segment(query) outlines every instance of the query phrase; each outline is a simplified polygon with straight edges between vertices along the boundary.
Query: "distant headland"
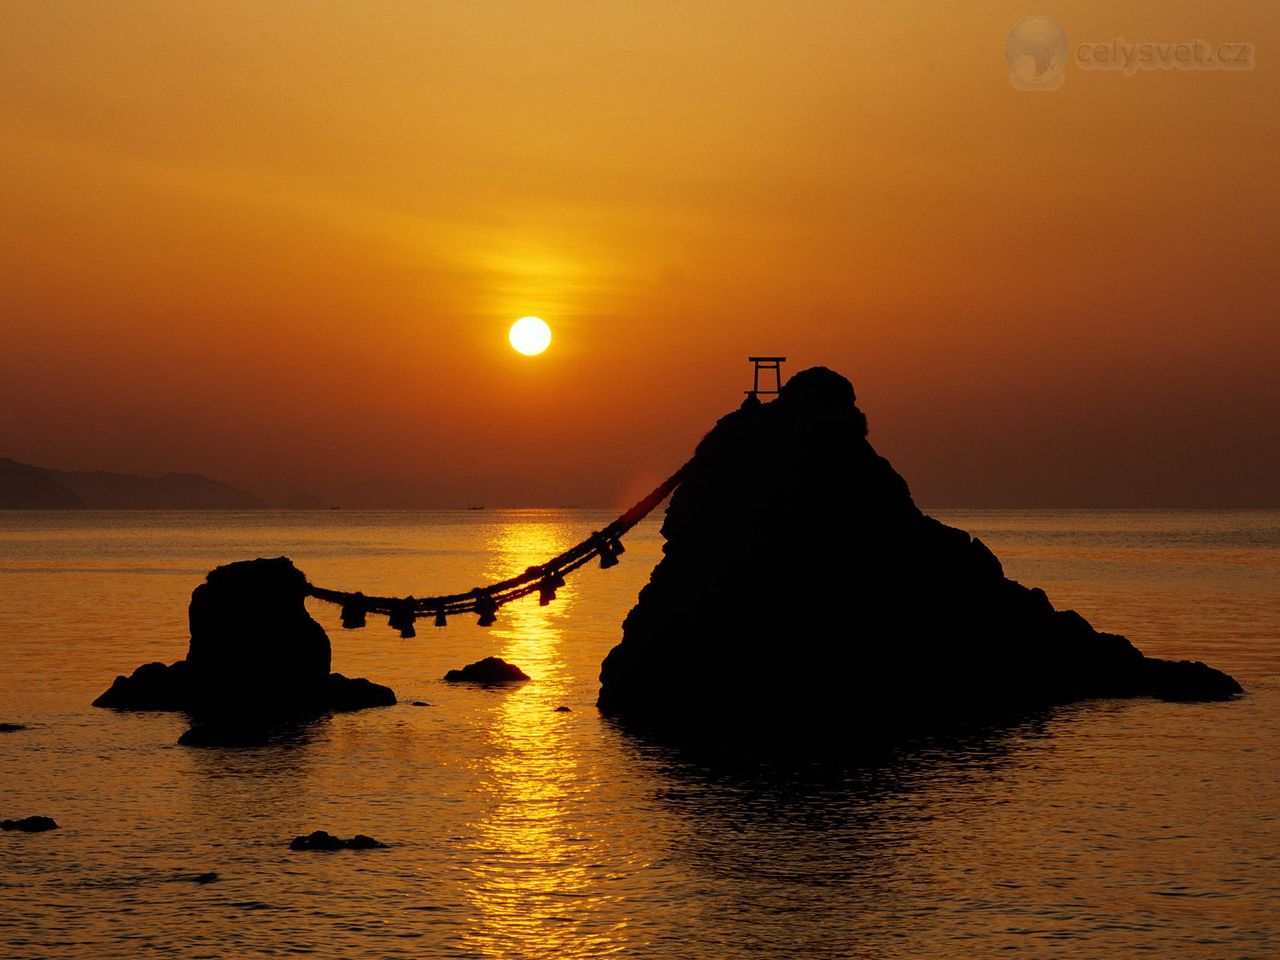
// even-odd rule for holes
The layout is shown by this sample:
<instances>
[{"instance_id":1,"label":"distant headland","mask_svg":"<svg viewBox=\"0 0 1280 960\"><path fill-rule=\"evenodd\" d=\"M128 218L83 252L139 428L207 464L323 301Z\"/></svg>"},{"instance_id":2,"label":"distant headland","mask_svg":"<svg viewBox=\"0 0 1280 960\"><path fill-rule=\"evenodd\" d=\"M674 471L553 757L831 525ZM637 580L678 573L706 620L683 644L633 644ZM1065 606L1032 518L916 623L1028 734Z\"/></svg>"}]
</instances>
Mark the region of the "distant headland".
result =
<instances>
[{"instance_id":1,"label":"distant headland","mask_svg":"<svg viewBox=\"0 0 1280 960\"><path fill-rule=\"evenodd\" d=\"M257 509L274 506L250 491L199 474L179 473L151 476L99 471L65 471L24 464L8 458L0 458L0 509L18 510L85 509ZM316 508L324 505L304 494L295 494L292 500L278 506L306 506Z\"/></svg>"}]
</instances>

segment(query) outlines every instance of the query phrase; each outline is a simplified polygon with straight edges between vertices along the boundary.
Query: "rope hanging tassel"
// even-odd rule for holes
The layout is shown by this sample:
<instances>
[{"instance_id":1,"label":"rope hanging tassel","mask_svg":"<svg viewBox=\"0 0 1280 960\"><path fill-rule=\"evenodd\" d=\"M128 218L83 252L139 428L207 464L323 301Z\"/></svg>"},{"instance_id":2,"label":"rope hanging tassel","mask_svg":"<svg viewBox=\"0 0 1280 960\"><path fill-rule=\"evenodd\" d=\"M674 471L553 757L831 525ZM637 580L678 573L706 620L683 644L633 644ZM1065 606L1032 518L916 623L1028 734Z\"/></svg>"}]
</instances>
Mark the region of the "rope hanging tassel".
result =
<instances>
[{"instance_id":1,"label":"rope hanging tassel","mask_svg":"<svg viewBox=\"0 0 1280 960\"><path fill-rule=\"evenodd\" d=\"M474 592L477 596L475 604L475 609L478 614L477 626L488 627L495 623L498 605L489 592L481 588L476 588Z\"/></svg>"},{"instance_id":2,"label":"rope hanging tassel","mask_svg":"<svg viewBox=\"0 0 1280 960\"><path fill-rule=\"evenodd\" d=\"M393 629L398 630L402 638L410 639L416 636L416 631L414 626L415 616L413 605L415 599L411 596L399 602L390 613L387 624Z\"/></svg>"},{"instance_id":3,"label":"rope hanging tassel","mask_svg":"<svg viewBox=\"0 0 1280 960\"><path fill-rule=\"evenodd\" d=\"M605 538L599 531L592 534L593 546L600 559L600 569L608 569L618 564L617 555L621 550L615 550L613 542Z\"/></svg>"},{"instance_id":4,"label":"rope hanging tassel","mask_svg":"<svg viewBox=\"0 0 1280 960\"><path fill-rule=\"evenodd\" d=\"M542 564L530 567L521 575L462 593L416 599L412 596L402 598L369 596L359 591L351 592L328 589L308 583L307 594L320 600L340 605L342 626L348 630L365 627L368 613L388 616L388 625L406 639L416 637L415 620L420 616L434 616L434 626L445 627L449 615L475 612L478 626L487 627L494 624L501 605L537 592L540 607L556 599L556 591L565 585L565 576L598 557L602 570L616 566L620 555L626 551L620 538L667 498L681 481L685 467L678 471L603 529L592 533L588 538Z\"/></svg>"},{"instance_id":5,"label":"rope hanging tassel","mask_svg":"<svg viewBox=\"0 0 1280 960\"><path fill-rule=\"evenodd\" d=\"M342 605L341 614L341 621L344 629L354 629L366 627L366 611L363 593L357 592L350 601Z\"/></svg>"},{"instance_id":6,"label":"rope hanging tassel","mask_svg":"<svg viewBox=\"0 0 1280 960\"><path fill-rule=\"evenodd\" d=\"M546 606L556 598L557 589L565 585L564 577L557 571L553 569L544 575L538 585L539 597L539 606Z\"/></svg>"}]
</instances>

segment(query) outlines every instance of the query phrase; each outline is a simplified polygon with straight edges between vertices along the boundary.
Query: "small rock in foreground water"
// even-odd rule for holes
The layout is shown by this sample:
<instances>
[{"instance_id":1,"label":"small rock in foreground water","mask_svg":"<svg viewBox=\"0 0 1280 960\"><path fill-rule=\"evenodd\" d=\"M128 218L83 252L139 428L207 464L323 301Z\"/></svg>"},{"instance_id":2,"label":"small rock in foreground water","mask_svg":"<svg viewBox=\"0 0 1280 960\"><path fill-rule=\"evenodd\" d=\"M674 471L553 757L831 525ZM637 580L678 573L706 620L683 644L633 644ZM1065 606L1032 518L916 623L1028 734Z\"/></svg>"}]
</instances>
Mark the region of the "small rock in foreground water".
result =
<instances>
[{"instance_id":1,"label":"small rock in foreground water","mask_svg":"<svg viewBox=\"0 0 1280 960\"><path fill-rule=\"evenodd\" d=\"M41 832L58 829L58 824L51 818L43 816L30 816L25 818L15 820L7 819L0 821L0 828L6 831Z\"/></svg>"},{"instance_id":2,"label":"small rock in foreground water","mask_svg":"<svg viewBox=\"0 0 1280 960\"><path fill-rule=\"evenodd\" d=\"M346 849L358 850L388 848L387 844L378 841L366 835L358 834L348 840L334 836L325 831L318 830L306 836L296 836L290 844L290 849L296 851L330 851Z\"/></svg>"},{"instance_id":3,"label":"small rock in foreground water","mask_svg":"<svg viewBox=\"0 0 1280 960\"><path fill-rule=\"evenodd\" d=\"M190 882L203 885L214 882L220 879L220 875L216 872L210 871L201 873L189 874L182 874L172 879L182 882Z\"/></svg>"},{"instance_id":4,"label":"small rock in foreground water","mask_svg":"<svg viewBox=\"0 0 1280 960\"><path fill-rule=\"evenodd\" d=\"M443 679L447 682L466 682L484 685L493 685L526 681L530 679L520 668L500 658L491 656L467 665L463 668L448 671Z\"/></svg>"}]
</instances>

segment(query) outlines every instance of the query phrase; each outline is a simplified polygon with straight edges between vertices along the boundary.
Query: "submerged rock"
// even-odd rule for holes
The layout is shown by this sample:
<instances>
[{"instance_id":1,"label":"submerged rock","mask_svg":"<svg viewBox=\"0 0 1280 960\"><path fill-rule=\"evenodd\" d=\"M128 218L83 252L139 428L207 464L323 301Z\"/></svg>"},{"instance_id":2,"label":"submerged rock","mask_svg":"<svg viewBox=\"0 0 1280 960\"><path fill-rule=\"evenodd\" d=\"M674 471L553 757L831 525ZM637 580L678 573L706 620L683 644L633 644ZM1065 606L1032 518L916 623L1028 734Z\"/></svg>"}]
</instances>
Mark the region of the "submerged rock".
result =
<instances>
[{"instance_id":1,"label":"submerged rock","mask_svg":"<svg viewBox=\"0 0 1280 960\"><path fill-rule=\"evenodd\" d=\"M51 817L38 816L30 816L20 819L8 819L0 820L0 829L6 831L37 832L43 832L60 828Z\"/></svg>"},{"instance_id":2,"label":"submerged rock","mask_svg":"<svg viewBox=\"0 0 1280 960\"><path fill-rule=\"evenodd\" d=\"M1075 611L1054 609L1045 593L1005 578L999 561L980 540L923 514L914 503L906 483L867 441L867 423L848 380L829 370L816 367L793 376L772 404L750 400L722 419L701 442L666 510L664 555L623 624L623 639L603 660L598 707L607 714L662 727L724 731L799 728L816 743L934 729L960 718L991 715L1094 697L1156 696L1171 699L1224 699L1242 691L1234 679L1203 664L1147 659L1125 637L1096 631Z\"/></svg>"},{"instance_id":3,"label":"submerged rock","mask_svg":"<svg viewBox=\"0 0 1280 960\"><path fill-rule=\"evenodd\" d=\"M358 834L348 840L334 836L325 831L318 830L308 835L295 837L290 844L290 849L296 851L330 851L346 849L358 850L373 849L386 849L388 845L363 834Z\"/></svg>"},{"instance_id":4,"label":"submerged rock","mask_svg":"<svg viewBox=\"0 0 1280 960\"><path fill-rule=\"evenodd\" d=\"M465 682L486 685L495 685L526 681L530 679L520 668L500 658L491 656L467 665L463 668L448 671L443 679L447 682Z\"/></svg>"},{"instance_id":5,"label":"submerged rock","mask_svg":"<svg viewBox=\"0 0 1280 960\"><path fill-rule=\"evenodd\" d=\"M141 665L130 677L118 676L110 688L94 701L94 706L134 710L181 710L190 713L198 723L180 742L190 745L224 745L260 742L277 722L321 713L395 704L395 695L389 687L331 672L329 636L305 609L306 578L287 557L233 563L213 569L193 593L189 610L190 642L186 659L169 665L157 662Z\"/></svg>"},{"instance_id":6,"label":"submerged rock","mask_svg":"<svg viewBox=\"0 0 1280 960\"><path fill-rule=\"evenodd\" d=\"M221 876L216 872L211 871L202 873L186 874L180 874L172 878L176 882L188 882L202 885L218 881Z\"/></svg>"}]
</instances>

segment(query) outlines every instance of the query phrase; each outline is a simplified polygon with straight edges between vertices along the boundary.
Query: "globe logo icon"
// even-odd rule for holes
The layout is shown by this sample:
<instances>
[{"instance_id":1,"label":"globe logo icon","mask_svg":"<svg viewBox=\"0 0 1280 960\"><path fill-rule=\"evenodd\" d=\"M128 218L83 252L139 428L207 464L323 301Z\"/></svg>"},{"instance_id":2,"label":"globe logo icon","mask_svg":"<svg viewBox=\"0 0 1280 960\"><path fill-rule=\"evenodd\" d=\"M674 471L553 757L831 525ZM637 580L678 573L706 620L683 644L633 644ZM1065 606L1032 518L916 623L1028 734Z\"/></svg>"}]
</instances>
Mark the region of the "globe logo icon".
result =
<instances>
[{"instance_id":1,"label":"globe logo icon","mask_svg":"<svg viewBox=\"0 0 1280 960\"><path fill-rule=\"evenodd\" d=\"M1011 71L1010 82L1019 90L1044 91L1059 89L1065 81L1065 69L1069 53L1069 44L1065 33L1057 23L1045 17L1030 17L1019 22L1010 31L1005 42L1005 55Z\"/></svg>"}]
</instances>

